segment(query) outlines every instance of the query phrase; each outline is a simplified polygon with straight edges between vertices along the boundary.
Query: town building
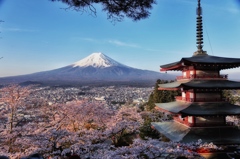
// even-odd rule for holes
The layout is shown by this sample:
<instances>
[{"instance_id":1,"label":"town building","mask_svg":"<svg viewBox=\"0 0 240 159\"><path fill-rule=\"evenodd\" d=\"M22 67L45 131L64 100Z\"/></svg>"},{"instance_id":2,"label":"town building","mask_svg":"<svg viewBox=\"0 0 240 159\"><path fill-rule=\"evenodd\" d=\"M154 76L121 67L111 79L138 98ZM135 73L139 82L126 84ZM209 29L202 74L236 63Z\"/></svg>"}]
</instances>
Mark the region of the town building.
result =
<instances>
[{"instance_id":1,"label":"town building","mask_svg":"<svg viewBox=\"0 0 240 159\"><path fill-rule=\"evenodd\" d=\"M156 103L156 109L163 112L173 115L173 120L169 121L152 123L152 126L169 139L178 142L193 142L200 139L204 142L212 142L215 144L240 144L240 130L233 124L235 123L227 121L227 116L236 116L240 115L240 106L229 103L222 95L224 90L240 89L240 82L232 81L228 80L228 75L219 73L222 70L236 68L240 66L240 58L221 57L208 55L206 51L203 50L202 12L200 0L198 0L197 15L197 36L197 50L192 57L182 58L179 61L164 65L161 66L161 71L181 71L183 76L178 76L175 82L163 84L159 84L159 90L181 90L181 96L177 96L174 102L166 103Z\"/></svg>"}]
</instances>

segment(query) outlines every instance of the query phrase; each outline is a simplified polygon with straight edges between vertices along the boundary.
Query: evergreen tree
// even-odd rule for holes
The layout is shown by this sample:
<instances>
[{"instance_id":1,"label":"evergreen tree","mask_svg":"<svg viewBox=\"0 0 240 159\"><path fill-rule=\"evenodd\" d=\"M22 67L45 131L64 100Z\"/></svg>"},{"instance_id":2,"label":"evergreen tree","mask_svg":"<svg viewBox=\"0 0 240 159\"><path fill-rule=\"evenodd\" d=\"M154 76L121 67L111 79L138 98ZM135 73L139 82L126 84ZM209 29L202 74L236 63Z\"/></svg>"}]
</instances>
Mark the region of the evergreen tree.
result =
<instances>
[{"instance_id":1,"label":"evergreen tree","mask_svg":"<svg viewBox=\"0 0 240 159\"><path fill-rule=\"evenodd\" d=\"M179 95L180 93L180 91L176 91L162 90L158 90L159 86L159 84L163 84L165 83L172 82L174 81L170 81L162 80L158 79L155 84L155 86L153 92L150 94L148 102L146 108L147 110L151 110L154 109L155 105L155 103L165 103L170 102L175 100L175 96Z\"/></svg>"},{"instance_id":2,"label":"evergreen tree","mask_svg":"<svg viewBox=\"0 0 240 159\"><path fill-rule=\"evenodd\" d=\"M53 1L58 1L62 2L66 4L66 8L70 8L83 13L88 11L90 15L96 16L97 13L96 4L102 6L102 10L107 13L108 20L109 19L115 21L122 21L124 17L127 17L135 21L136 21L147 18L150 16L150 11L155 3L157 2L154 0L123 0L119 1L109 0L50 0Z\"/></svg>"}]
</instances>

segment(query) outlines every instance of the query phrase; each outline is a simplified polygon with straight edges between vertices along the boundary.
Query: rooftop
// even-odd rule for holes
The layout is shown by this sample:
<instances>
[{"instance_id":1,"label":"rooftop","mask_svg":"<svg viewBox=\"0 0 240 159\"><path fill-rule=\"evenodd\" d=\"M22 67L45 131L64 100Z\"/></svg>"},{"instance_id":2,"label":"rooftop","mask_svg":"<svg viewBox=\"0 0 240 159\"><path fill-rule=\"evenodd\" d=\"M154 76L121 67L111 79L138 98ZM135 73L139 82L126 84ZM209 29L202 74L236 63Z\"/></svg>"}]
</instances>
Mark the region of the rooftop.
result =
<instances>
[{"instance_id":1,"label":"rooftop","mask_svg":"<svg viewBox=\"0 0 240 159\"><path fill-rule=\"evenodd\" d=\"M189 65L189 66L194 65L198 65L207 66L212 65L210 66L214 67L219 70L226 69L235 68L240 66L240 58L236 58L222 57L207 55L195 55L195 56L183 58L179 61L160 66L162 71L175 70L182 70L184 66Z\"/></svg>"}]
</instances>

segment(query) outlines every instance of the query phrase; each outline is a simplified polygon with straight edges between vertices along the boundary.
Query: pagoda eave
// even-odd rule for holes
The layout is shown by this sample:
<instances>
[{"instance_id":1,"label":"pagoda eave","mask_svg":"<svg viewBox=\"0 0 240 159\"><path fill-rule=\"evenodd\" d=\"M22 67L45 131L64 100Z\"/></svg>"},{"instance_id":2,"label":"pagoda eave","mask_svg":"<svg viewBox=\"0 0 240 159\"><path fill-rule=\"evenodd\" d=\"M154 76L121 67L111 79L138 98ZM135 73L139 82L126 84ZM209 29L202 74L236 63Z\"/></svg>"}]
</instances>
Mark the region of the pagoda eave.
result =
<instances>
[{"instance_id":1,"label":"pagoda eave","mask_svg":"<svg viewBox=\"0 0 240 159\"><path fill-rule=\"evenodd\" d=\"M205 103L199 102L190 102L178 101L174 101L176 102L162 103L156 103L156 109L161 111L168 112L174 114L182 114L185 116L215 116L220 115L218 116L235 115L240 115L240 106L228 103L229 102L203 102Z\"/></svg>"},{"instance_id":2,"label":"pagoda eave","mask_svg":"<svg viewBox=\"0 0 240 159\"><path fill-rule=\"evenodd\" d=\"M190 57L186 58L183 58L179 61L172 63L166 64L159 67L161 67L160 71L181 71L186 66L194 66L199 68L212 69L220 70L236 68L240 67L240 58L234 58L222 57L207 55L199 55Z\"/></svg>"},{"instance_id":3,"label":"pagoda eave","mask_svg":"<svg viewBox=\"0 0 240 159\"><path fill-rule=\"evenodd\" d=\"M240 58L236 58L222 57L216 56L207 55L203 56L194 56L187 58L182 58L182 61L185 63L191 63L207 65L224 66L224 65L227 66L240 66Z\"/></svg>"},{"instance_id":4,"label":"pagoda eave","mask_svg":"<svg viewBox=\"0 0 240 159\"><path fill-rule=\"evenodd\" d=\"M240 67L240 64L230 64L226 63L228 64L223 63L221 64L217 63L219 64L213 63L197 63L193 62L188 65L193 66L197 69L214 70L212 69L217 70L223 70L236 68Z\"/></svg>"},{"instance_id":5,"label":"pagoda eave","mask_svg":"<svg viewBox=\"0 0 240 159\"><path fill-rule=\"evenodd\" d=\"M163 90L176 89L182 88L186 90L189 89L212 89L212 88L221 90L224 89L240 89L240 83L235 81L225 80L213 80L215 79L209 80L195 79L193 80L177 81L170 83L163 84L159 84L159 90Z\"/></svg>"},{"instance_id":6,"label":"pagoda eave","mask_svg":"<svg viewBox=\"0 0 240 159\"><path fill-rule=\"evenodd\" d=\"M165 90L176 91L180 89L178 88L163 88L159 87L158 90Z\"/></svg>"},{"instance_id":7,"label":"pagoda eave","mask_svg":"<svg viewBox=\"0 0 240 159\"><path fill-rule=\"evenodd\" d=\"M163 66L160 70L161 71L182 71L184 67L182 64L178 64L176 65L172 65L174 66L164 68Z\"/></svg>"}]
</instances>

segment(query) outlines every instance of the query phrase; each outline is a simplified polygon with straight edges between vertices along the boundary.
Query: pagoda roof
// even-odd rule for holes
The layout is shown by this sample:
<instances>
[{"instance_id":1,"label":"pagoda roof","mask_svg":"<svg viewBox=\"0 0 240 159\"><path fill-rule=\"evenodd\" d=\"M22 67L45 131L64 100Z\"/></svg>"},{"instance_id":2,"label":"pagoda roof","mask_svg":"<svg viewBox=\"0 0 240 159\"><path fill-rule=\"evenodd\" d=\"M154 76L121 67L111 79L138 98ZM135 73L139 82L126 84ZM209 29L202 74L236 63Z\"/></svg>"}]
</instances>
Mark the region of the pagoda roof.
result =
<instances>
[{"instance_id":1,"label":"pagoda roof","mask_svg":"<svg viewBox=\"0 0 240 159\"><path fill-rule=\"evenodd\" d=\"M227 89L239 89L240 87L240 82L227 80L204 80L195 79L191 80L177 81L169 83L161 84L158 85L160 90L175 88L209 88Z\"/></svg>"},{"instance_id":2,"label":"pagoda roof","mask_svg":"<svg viewBox=\"0 0 240 159\"><path fill-rule=\"evenodd\" d=\"M184 125L174 121L169 121L165 122L155 122L151 123L154 128L172 141L185 143L196 142L200 139L201 139L203 143L206 142L210 143L211 142L214 144L240 144L240 130L235 127L188 127Z\"/></svg>"},{"instance_id":3,"label":"pagoda roof","mask_svg":"<svg viewBox=\"0 0 240 159\"><path fill-rule=\"evenodd\" d=\"M182 124L178 124L177 122L172 121L168 121L166 122L152 122L151 124L154 128L172 141L178 142L181 141L184 136L189 133L190 129L190 128Z\"/></svg>"},{"instance_id":4,"label":"pagoda roof","mask_svg":"<svg viewBox=\"0 0 240 159\"><path fill-rule=\"evenodd\" d=\"M200 116L213 115L240 115L240 106L231 104L227 102L192 102L174 101L176 102L162 103L156 103L157 108L159 108L175 114L179 113L183 115L196 115Z\"/></svg>"},{"instance_id":5,"label":"pagoda roof","mask_svg":"<svg viewBox=\"0 0 240 159\"><path fill-rule=\"evenodd\" d=\"M186 109L191 104L190 102L174 101L175 102L161 103L155 103L156 107L167 111L173 113L177 114L178 113L182 110Z\"/></svg>"},{"instance_id":6,"label":"pagoda roof","mask_svg":"<svg viewBox=\"0 0 240 159\"><path fill-rule=\"evenodd\" d=\"M220 70L222 69L226 69L238 67L240 66L240 58L235 58L223 57L213 56L205 54L203 55L197 55L190 57L183 58L179 61L163 65L159 66L161 67L161 71L176 70L182 70L185 65L189 65L189 66L193 64L212 64Z\"/></svg>"}]
</instances>

